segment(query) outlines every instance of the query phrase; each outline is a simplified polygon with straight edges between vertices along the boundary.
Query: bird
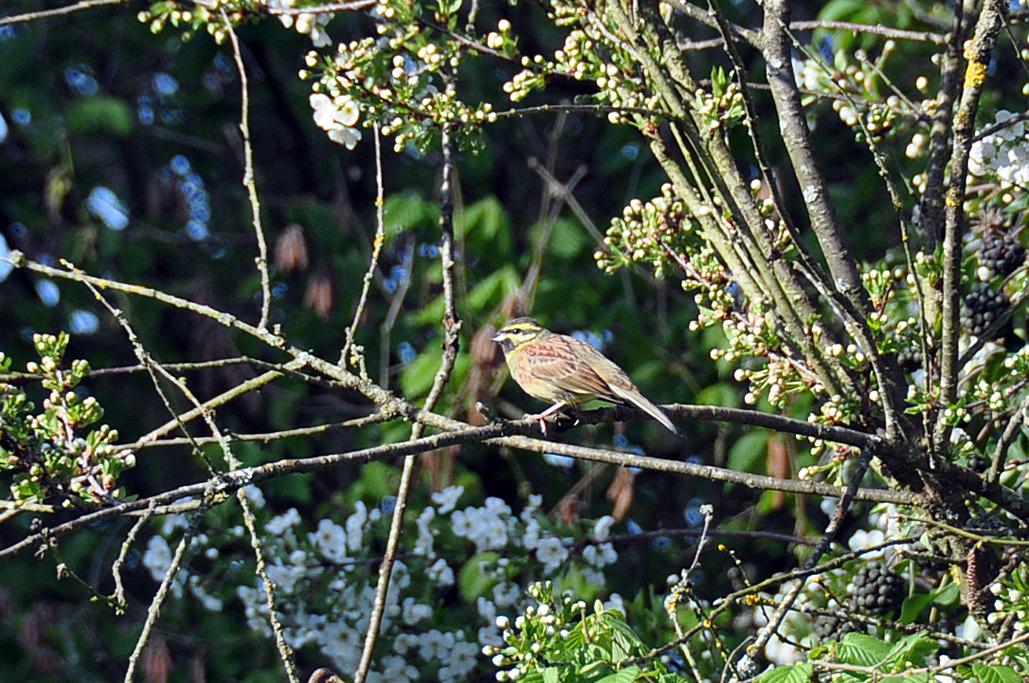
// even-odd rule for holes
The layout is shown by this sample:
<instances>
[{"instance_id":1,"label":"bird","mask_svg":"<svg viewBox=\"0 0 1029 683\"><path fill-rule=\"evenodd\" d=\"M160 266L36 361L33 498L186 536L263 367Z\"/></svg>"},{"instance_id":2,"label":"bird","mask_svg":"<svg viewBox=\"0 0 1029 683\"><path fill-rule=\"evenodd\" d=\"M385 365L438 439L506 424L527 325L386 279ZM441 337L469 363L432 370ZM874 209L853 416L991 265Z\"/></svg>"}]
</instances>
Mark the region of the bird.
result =
<instances>
[{"instance_id":1,"label":"bird","mask_svg":"<svg viewBox=\"0 0 1029 683\"><path fill-rule=\"evenodd\" d=\"M549 331L534 319L527 317L518 317L507 322L491 339L501 347L511 374L520 387L532 397L551 403L550 407L538 414L525 416L525 418L539 421L541 429L546 435L546 418L566 408L576 408L589 401L599 399L613 404L631 406L646 413L674 434L681 435L677 428L660 408L644 396L622 369L585 341Z\"/></svg>"}]
</instances>

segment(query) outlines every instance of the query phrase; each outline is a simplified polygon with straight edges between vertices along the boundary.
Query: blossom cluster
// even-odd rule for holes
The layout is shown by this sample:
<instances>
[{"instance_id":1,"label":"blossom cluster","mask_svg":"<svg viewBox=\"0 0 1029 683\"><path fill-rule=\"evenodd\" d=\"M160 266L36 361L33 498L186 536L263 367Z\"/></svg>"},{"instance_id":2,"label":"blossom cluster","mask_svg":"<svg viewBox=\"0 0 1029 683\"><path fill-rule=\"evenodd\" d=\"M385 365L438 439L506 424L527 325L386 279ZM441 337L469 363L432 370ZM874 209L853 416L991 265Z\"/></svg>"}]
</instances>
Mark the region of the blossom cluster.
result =
<instances>
[{"instance_id":1,"label":"blossom cluster","mask_svg":"<svg viewBox=\"0 0 1029 683\"><path fill-rule=\"evenodd\" d=\"M588 528L586 543L576 541L583 536L570 527L565 535L557 535L554 522L539 512L542 499L534 494L517 514L506 501L491 496L478 505L458 506L465 493L462 486L452 486L432 494L431 501L414 518L410 554L396 561L386 600L374 681L423 681L428 670L441 682L467 680L481 660L480 647L502 643L502 630L497 624L498 614L526 606L525 581L546 576L560 582L568 570L603 591L606 583L604 571L619 558L609 536L615 519L604 516ZM352 670L357 664L376 591L378 559L373 550L387 533L389 521L381 506L370 507L358 500L343 519L321 518L308 525L295 507L269 517L262 490L251 485L244 490L264 521L261 528L269 578L275 586L277 616L293 649L314 649L340 670ZM249 580L240 561L221 554L220 548L243 539L246 530L240 525L221 530L210 529L192 536L188 552L202 555L219 569L204 574L194 573L186 562L170 587L175 598L189 594L203 609L216 611L235 599L242 603L249 628L262 637L271 637L264 586L250 574ZM175 537L189 524L183 515L168 516L148 543L142 563L156 582L162 580L170 565ZM462 604L443 607L441 597L459 583ZM223 583L238 586L233 594L220 587Z\"/></svg>"},{"instance_id":2,"label":"blossom cluster","mask_svg":"<svg viewBox=\"0 0 1029 683\"><path fill-rule=\"evenodd\" d=\"M994 122L986 128L997 130L973 142L969 155L969 174L979 178L993 178L999 183L1002 189L1023 188L1029 184L1029 134L1022 120L1015 114L1006 110L1000 110L996 113Z\"/></svg>"},{"instance_id":3,"label":"blossom cluster","mask_svg":"<svg viewBox=\"0 0 1029 683\"><path fill-rule=\"evenodd\" d=\"M88 503L110 502L122 494L117 484L121 473L135 464L135 454L130 450L114 448L119 433L105 424L97 424L105 413L98 400L86 393L82 383L90 373L88 361L77 359L66 366L63 360L71 337L63 332L58 335L34 334L31 340L40 360L26 363L25 370L36 379L45 396L38 409L22 386L0 381L0 433L4 437L0 446L0 472L11 472L10 489L15 503L57 503L66 507ZM12 359L0 350L0 373L5 373L12 365Z\"/></svg>"}]
</instances>

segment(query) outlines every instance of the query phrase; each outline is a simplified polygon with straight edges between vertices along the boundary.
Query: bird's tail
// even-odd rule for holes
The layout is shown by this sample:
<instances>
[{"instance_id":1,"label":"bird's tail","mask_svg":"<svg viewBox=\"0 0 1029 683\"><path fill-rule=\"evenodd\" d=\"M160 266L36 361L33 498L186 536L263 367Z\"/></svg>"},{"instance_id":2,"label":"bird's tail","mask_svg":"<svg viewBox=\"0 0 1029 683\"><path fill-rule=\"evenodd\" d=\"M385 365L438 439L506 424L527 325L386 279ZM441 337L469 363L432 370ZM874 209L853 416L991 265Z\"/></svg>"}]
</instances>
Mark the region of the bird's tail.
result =
<instances>
[{"instance_id":1,"label":"bird's tail","mask_svg":"<svg viewBox=\"0 0 1029 683\"><path fill-rule=\"evenodd\" d=\"M611 388L615 395L624 402L628 403L651 416L669 431L678 436L683 436L665 413L656 405L639 392L612 386Z\"/></svg>"}]
</instances>

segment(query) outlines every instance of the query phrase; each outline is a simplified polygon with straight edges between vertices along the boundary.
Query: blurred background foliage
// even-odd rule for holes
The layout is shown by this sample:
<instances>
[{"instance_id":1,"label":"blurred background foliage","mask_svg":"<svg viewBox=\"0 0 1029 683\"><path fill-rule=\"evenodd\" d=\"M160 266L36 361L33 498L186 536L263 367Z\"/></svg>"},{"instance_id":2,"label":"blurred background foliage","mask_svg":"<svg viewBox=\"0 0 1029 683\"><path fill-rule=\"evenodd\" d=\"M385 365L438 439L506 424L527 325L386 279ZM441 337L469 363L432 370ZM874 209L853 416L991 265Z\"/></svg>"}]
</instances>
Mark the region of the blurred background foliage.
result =
<instances>
[{"instance_id":1,"label":"blurred background foliage","mask_svg":"<svg viewBox=\"0 0 1029 683\"><path fill-rule=\"evenodd\" d=\"M201 36L184 43L174 30L155 35L136 20L134 6L91 11L44 22L0 27L0 244L44 263L67 259L88 272L148 285L256 321L259 307L256 249L242 177L238 76L229 50ZM740 406L741 393L724 362L711 362L708 352L724 342L719 331L689 332L696 307L675 279L657 280L643 271L604 275L593 262L599 235L631 199L655 197L665 178L636 131L587 114L547 114L504 119L487 129L480 152L459 154L456 216L461 353L442 410L475 422L477 400L510 417L539 407L508 381L488 332L521 307L554 329L597 341L655 401ZM352 153L328 141L310 118L309 86L296 77L309 41L272 20L239 28L250 81L255 167L273 265L272 320L293 343L335 360L357 301L374 234L375 165L370 130ZM413 511L426 503L430 492L458 480L477 495L496 495L518 506L531 492L543 495L543 509L569 523L616 512L621 523L648 531L696 526L701 503L714 502L721 527L816 535L825 523L817 501L642 472L618 481L615 471L596 465L559 463L483 445L424 456ZM109 589L107 572L130 522L122 520L68 538L41 561L28 556L0 564L0 680L107 680L120 674L155 586L133 550L126 574L129 618L118 618L73 580L53 580L62 561L93 585ZM442 306L438 252L438 153L411 150L384 154L386 244L357 341L365 350L370 375L413 401L427 393L440 356ZM95 369L135 363L124 334L85 288L0 268L0 346L20 367L32 358L32 333L70 331L69 358L87 358ZM801 446L761 431L690 423L678 442L649 422L576 429L572 439L786 477L811 461ZM180 680L275 680L279 674L272 645L247 631L232 608L212 614L185 600L167 604L160 623ZM827 106L818 105L812 119L840 213L861 258L876 259L897 242L896 219L864 146ZM369 412L358 395L284 378L219 410L222 427L235 432L261 432L337 421ZM116 297L147 349L163 364L244 356L278 360L254 343L205 320L146 301ZM374 507L393 494L397 470L391 463L278 479L263 487L270 513L294 507L312 518L359 499ZM691 556L690 542L671 534L624 545L606 590L637 597L640 613L660 613L650 599ZM145 373L96 376L85 382L123 438L135 438L168 419ZM236 448L246 464L352 449L405 438L409 427L400 423ZM837 1L799 4L798 16L924 27L935 3ZM157 491L204 477L204 469L184 447L144 451L122 481L129 492ZM564 39L533 4L483 6L484 26L508 16L526 54L551 51ZM459 75L466 102L480 98L508 108L498 86L512 74L509 65L476 58ZM736 543L742 562L765 573L795 565L794 547L768 541ZM205 399L257 373L244 364L188 374L190 386ZM931 48L904 42L885 68L896 83L913 83ZM718 596L730 588L719 556L705 563L698 593ZM369 33L367 18L344 14L328 26L337 42ZM758 14L749 4L726 5L731 19L754 26ZM5 544L26 533L30 515L0 526ZM546 177L575 182L573 208ZM547 97L575 98L577 85L555 82ZM689 56L702 74L720 57L698 51ZM851 47L849 33L836 44L817 34L814 43L830 50ZM43 3L4 2L4 14L37 9ZM749 142L739 133L739 159L749 158ZM881 46L881 38L856 38L868 50ZM806 418L810 405L793 405L790 413ZM908 161L893 153L890 164L903 170Z\"/></svg>"}]
</instances>

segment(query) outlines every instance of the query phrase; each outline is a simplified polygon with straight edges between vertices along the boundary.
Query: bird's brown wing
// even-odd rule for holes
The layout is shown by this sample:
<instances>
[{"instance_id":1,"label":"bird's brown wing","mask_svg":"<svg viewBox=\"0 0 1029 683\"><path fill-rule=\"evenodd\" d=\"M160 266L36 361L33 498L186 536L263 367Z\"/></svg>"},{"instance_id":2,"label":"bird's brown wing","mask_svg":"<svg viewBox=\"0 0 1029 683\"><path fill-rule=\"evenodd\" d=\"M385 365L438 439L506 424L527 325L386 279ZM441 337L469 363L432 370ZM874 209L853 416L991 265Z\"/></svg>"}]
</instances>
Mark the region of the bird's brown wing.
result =
<instances>
[{"instance_id":1,"label":"bird's brown wing","mask_svg":"<svg viewBox=\"0 0 1029 683\"><path fill-rule=\"evenodd\" d=\"M549 383L572 395L582 398L593 397L618 402L607 381L594 368L596 361L594 355L611 364L617 372L621 372L613 363L602 356L589 344L568 336L553 334L525 349L523 361L526 365L526 370L535 380Z\"/></svg>"}]
</instances>

